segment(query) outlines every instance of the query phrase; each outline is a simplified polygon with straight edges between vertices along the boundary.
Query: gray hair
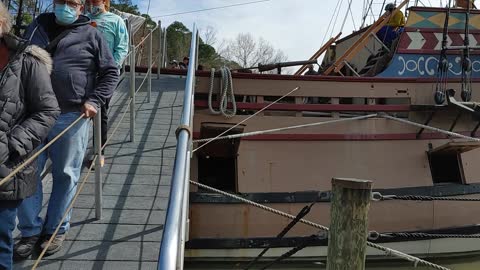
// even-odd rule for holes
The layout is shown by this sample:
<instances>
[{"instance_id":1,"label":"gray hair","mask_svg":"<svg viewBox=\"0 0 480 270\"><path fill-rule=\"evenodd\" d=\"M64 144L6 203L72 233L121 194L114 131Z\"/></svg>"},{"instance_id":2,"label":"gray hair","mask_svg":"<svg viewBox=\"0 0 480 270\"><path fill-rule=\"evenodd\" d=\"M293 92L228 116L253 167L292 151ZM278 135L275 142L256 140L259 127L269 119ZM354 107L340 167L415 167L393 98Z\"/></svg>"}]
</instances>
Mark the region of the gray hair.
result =
<instances>
[{"instance_id":1,"label":"gray hair","mask_svg":"<svg viewBox=\"0 0 480 270\"><path fill-rule=\"evenodd\" d=\"M9 12L3 2L4 1L0 1L0 18L1 24L0 35L11 32L10 31L12 26L11 17Z\"/></svg>"}]
</instances>

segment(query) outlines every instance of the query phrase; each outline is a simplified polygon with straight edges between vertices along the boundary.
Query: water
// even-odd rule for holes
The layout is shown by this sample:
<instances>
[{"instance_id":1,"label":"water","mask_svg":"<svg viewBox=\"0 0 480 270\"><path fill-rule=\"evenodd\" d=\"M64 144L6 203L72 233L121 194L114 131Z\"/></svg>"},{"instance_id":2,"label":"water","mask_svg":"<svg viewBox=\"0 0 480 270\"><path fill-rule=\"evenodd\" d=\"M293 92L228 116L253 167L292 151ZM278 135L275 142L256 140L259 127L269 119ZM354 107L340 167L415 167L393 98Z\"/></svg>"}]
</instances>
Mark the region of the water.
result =
<instances>
[{"instance_id":1,"label":"water","mask_svg":"<svg viewBox=\"0 0 480 270\"><path fill-rule=\"evenodd\" d=\"M475 258L450 260L450 261L443 260L439 261L431 260L430 261L453 270L480 270L480 256ZM424 270L431 269L433 268L421 267L413 267L412 265L398 262L380 262L382 263L368 264L365 270ZM242 269L247 263L241 264L215 263L204 264L194 263L190 263L186 262L185 269L198 270L219 270ZM270 269L286 270L307 269L326 269L324 263L278 263L276 266L267 268ZM262 264L260 263L249 269L261 269Z\"/></svg>"}]
</instances>

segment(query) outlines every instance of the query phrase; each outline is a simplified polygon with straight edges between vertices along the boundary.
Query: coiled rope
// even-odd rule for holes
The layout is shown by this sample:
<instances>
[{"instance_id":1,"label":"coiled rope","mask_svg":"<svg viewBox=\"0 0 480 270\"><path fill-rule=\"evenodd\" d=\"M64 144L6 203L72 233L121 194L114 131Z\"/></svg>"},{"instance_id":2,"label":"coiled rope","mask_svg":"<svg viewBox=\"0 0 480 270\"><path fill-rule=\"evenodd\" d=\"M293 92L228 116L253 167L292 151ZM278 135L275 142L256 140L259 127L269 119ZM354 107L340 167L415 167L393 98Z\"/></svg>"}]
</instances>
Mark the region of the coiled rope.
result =
<instances>
[{"instance_id":1,"label":"coiled rope","mask_svg":"<svg viewBox=\"0 0 480 270\"><path fill-rule=\"evenodd\" d=\"M213 88L215 73L215 68L211 68L210 85L208 97L208 106L211 113L216 115L221 114L227 118L231 118L236 115L237 109L233 87L233 81L230 69L226 67L223 67L219 69L221 75L220 88L220 97L219 109L218 111L213 108L212 102L213 92ZM232 108L230 111L228 108L228 104L230 101L232 104Z\"/></svg>"}]
</instances>

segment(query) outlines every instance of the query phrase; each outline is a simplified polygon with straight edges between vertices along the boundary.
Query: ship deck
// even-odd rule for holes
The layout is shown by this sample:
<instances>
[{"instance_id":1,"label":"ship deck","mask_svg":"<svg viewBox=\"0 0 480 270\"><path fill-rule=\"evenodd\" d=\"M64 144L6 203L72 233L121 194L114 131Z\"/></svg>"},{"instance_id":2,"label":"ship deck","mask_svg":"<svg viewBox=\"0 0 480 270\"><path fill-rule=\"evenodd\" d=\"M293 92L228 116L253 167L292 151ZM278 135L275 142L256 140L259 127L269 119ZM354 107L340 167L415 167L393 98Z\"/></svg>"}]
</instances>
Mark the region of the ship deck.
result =
<instances>
[{"instance_id":1,"label":"ship deck","mask_svg":"<svg viewBox=\"0 0 480 270\"><path fill-rule=\"evenodd\" d=\"M71 227L61 251L49 257L45 257L37 269L51 270L56 269L157 269L157 262L168 200L176 146L175 130L178 125L182 109L185 80L176 76L162 75L159 81L152 75L152 98L150 103L147 102L146 83L138 93L136 99L137 120L135 133L137 142L129 142L129 117L128 112L106 149L105 156L105 165L103 169L103 216L101 220L95 220L94 189L95 173L90 174L86 184L74 205ZM129 81L127 77L121 82L112 99L110 113L110 133L121 119L123 112L128 109L127 104L129 96ZM47 174L44 178L44 205L42 214L44 216L52 184L51 176ZM14 269L31 269L38 254L34 254L29 260L16 263ZM83 179L88 169L84 168L80 181ZM136 85L140 85L142 79L137 79Z\"/></svg>"}]
</instances>

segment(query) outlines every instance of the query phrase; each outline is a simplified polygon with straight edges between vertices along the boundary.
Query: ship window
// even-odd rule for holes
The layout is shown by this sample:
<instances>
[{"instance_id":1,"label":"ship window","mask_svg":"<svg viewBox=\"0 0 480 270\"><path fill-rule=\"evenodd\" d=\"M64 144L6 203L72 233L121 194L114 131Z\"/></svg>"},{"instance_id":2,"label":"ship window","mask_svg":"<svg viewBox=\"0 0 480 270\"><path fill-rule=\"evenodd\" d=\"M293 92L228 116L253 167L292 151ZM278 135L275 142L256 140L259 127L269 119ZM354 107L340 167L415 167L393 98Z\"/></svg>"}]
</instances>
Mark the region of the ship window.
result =
<instances>
[{"instance_id":1,"label":"ship window","mask_svg":"<svg viewBox=\"0 0 480 270\"><path fill-rule=\"evenodd\" d=\"M240 142L240 139L228 139L211 142L198 150L197 152L198 162L198 178L199 182L221 190L233 192L237 191L236 185L237 175L237 155ZM201 130L200 129L201 138L211 138L220 134L231 127L233 124L215 123L202 123ZM244 128L243 126L239 126L225 133L224 135L228 135L242 133Z\"/></svg>"},{"instance_id":2,"label":"ship window","mask_svg":"<svg viewBox=\"0 0 480 270\"><path fill-rule=\"evenodd\" d=\"M441 152L430 152L429 157L431 172L434 184L447 183L457 183L461 184L465 182L464 179L462 162L461 158L461 154L456 152L448 152L448 153L440 151Z\"/></svg>"},{"instance_id":3,"label":"ship window","mask_svg":"<svg viewBox=\"0 0 480 270\"><path fill-rule=\"evenodd\" d=\"M225 191L236 192L236 158L230 157L222 157L200 156L198 159L199 172L198 173L200 183Z\"/></svg>"}]
</instances>

